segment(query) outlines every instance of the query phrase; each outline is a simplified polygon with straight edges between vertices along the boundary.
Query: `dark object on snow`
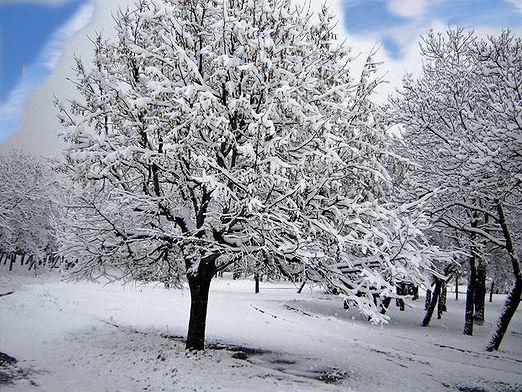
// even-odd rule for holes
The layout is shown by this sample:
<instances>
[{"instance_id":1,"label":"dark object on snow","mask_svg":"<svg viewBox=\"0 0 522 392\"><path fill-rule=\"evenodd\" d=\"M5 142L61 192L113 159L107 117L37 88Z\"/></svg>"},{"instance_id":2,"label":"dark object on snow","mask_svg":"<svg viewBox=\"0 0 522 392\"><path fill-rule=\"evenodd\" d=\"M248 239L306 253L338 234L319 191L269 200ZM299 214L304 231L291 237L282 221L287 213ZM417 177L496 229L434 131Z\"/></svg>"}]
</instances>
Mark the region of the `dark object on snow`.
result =
<instances>
[{"instance_id":1,"label":"dark object on snow","mask_svg":"<svg viewBox=\"0 0 522 392\"><path fill-rule=\"evenodd\" d=\"M10 295L14 293L14 291L10 291L5 293L0 293L0 297Z\"/></svg>"}]
</instances>

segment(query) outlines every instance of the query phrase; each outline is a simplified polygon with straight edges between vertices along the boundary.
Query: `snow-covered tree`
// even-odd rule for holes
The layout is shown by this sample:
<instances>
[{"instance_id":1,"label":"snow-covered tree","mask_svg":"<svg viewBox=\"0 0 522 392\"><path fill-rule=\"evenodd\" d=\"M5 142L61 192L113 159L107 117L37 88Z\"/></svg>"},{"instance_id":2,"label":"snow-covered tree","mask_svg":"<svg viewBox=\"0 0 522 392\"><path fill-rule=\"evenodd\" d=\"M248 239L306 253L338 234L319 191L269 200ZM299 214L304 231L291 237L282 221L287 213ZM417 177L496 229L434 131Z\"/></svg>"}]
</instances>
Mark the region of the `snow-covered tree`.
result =
<instances>
[{"instance_id":1,"label":"snow-covered tree","mask_svg":"<svg viewBox=\"0 0 522 392\"><path fill-rule=\"evenodd\" d=\"M361 80L350 78L350 51L335 40L333 19L324 8L316 17L292 5L289 0L178 0L160 1L144 0L116 18L117 40L96 39L93 67L86 67L78 59L76 84L82 99L58 104L66 147L64 170L77 186L78 195L59 227L60 254L77 262L75 271L79 276L108 274L124 278L178 282L186 275L192 299L187 341L187 349L203 349L209 285L214 274L232 265L272 265L290 276L301 273L304 267L320 280L336 286L376 320L380 315L375 296L392 294L394 284L402 279L421 282L429 265L430 249L426 249L420 227L424 219L414 204L398 206L385 199L391 183L385 166L395 159L389 152L389 138L377 121L368 98L376 84L369 79L373 65L369 63Z\"/></svg>"},{"instance_id":2,"label":"snow-covered tree","mask_svg":"<svg viewBox=\"0 0 522 392\"><path fill-rule=\"evenodd\" d=\"M522 41L507 30L495 38L479 39L474 33L456 29L440 33L432 32L422 39L421 50L424 59L422 73L418 79L407 77L399 96L392 101L397 121L404 125L404 139L406 150L418 165L415 177L415 189L422 194L436 192L432 208L434 221L450 235L457 234L466 245L463 249L469 254L470 278L466 308L466 322L465 333L471 334L474 302L472 289L475 281L476 263L485 260L484 256L500 249L510 258L514 281L514 286L508 297L499 324L487 349L498 349L509 322L519 303L522 285L516 244L520 244L520 206L522 202Z\"/></svg>"},{"instance_id":3,"label":"snow-covered tree","mask_svg":"<svg viewBox=\"0 0 522 392\"><path fill-rule=\"evenodd\" d=\"M51 218L53 207L53 176L48 163L39 157L20 151L14 150L0 156L0 253L7 255L20 255L24 258L31 257L42 260L53 250L54 244L52 235Z\"/></svg>"}]
</instances>

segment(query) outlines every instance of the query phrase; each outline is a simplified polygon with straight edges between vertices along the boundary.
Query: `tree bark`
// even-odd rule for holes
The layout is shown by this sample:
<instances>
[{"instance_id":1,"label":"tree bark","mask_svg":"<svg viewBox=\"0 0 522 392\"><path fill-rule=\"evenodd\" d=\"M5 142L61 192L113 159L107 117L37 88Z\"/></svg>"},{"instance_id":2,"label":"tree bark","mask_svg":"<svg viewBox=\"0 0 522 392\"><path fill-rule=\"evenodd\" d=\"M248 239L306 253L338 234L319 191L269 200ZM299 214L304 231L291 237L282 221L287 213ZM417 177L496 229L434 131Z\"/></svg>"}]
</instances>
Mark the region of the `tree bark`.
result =
<instances>
[{"instance_id":1,"label":"tree bark","mask_svg":"<svg viewBox=\"0 0 522 392\"><path fill-rule=\"evenodd\" d=\"M16 260L16 254L12 254L10 260L9 271L12 271L13 266Z\"/></svg>"},{"instance_id":2,"label":"tree bark","mask_svg":"<svg viewBox=\"0 0 522 392\"><path fill-rule=\"evenodd\" d=\"M459 278L458 271L455 275L455 300L458 301L459 297Z\"/></svg>"},{"instance_id":3,"label":"tree bark","mask_svg":"<svg viewBox=\"0 0 522 392\"><path fill-rule=\"evenodd\" d=\"M205 335L208 300L210 285L213 276L215 272L213 261L210 266L202 260L199 268L197 274L187 273L187 276L191 297L190 317L189 321L186 345L186 349L195 351L204 350Z\"/></svg>"},{"instance_id":4,"label":"tree bark","mask_svg":"<svg viewBox=\"0 0 522 392\"><path fill-rule=\"evenodd\" d=\"M426 293L425 302L425 310L428 310L431 303L431 298L432 294L431 289L427 289Z\"/></svg>"},{"instance_id":5,"label":"tree bark","mask_svg":"<svg viewBox=\"0 0 522 392\"><path fill-rule=\"evenodd\" d=\"M469 260L470 271L469 273L467 289L466 294L465 317L464 331L462 332L466 335L473 335L474 309L474 298L475 290L476 274L475 255L472 255Z\"/></svg>"},{"instance_id":6,"label":"tree bark","mask_svg":"<svg viewBox=\"0 0 522 392\"><path fill-rule=\"evenodd\" d=\"M255 282L255 292L256 294L259 293L260 289L260 278L258 273L257 272L254 276Z\"/></svg>"},{"instance_id":7,"label":"tree bark","mask_svg":"<svg viewBox=\"0 0 522 392\"><path fill-rule=\"evenodd\" d=\"M490 340L486 348L487 351L491 351L498 350L502 341L504 335L507 330L509 324L519 305L522 291L522 279L519 277L516 281L512 289L507 298L499 320L495 329L490 338Z\"/></svg>"},{"instance_id":8,"label":"tree bark","mask_svg":"<svg viewBox=\"0 0 522 392\"><path fill-rule=\"evenodd\" d=\"M490 288L489 297L489 302L491 303L493 299L494 284L494 280L492 280Z\"/></svg>"},{"instance_id":9,"label":"tree bark","mask_svg":"<svg viewBox=\"0 0 522 392\"><path fill-rule=\"evenodd\" d=\"M432 316L440 295L441 290L442 282L439 278L436 281L434 290L432 295L431 296L429 305L427 308L425 316L422 323L422 326L427 327L429 324L431 320ZM428 294L426 298L427 300L428 298Z\"/></svg>"},{"instance_id":10,"label":"tree bark","mask_svg":"<svg viewBox=\"0 0 522 392\"><path fill-rule=\"evenodd\" d=\"M512 318L516 311L520 302L520 298L522 291L522 278L520 268L520 264L516 254L505 216L503 208L499 200L496 200L496 205L500 224L506 244L506 248L511 260L515 282L512 289L507 298L501 315L496 328L491 336L490 341L486 347L487 352L488 351L498 350L502 341L504 335Z\"/></svg>"},{"instance_id":11,"label":"tree bark","mask_svg":"<svg viewBox=\"0 0 522 392\"><path fill-rule=\"evenodd\" d=\"M446 282L442 280L441 285L440 294L439 296L437 316L438 319L441 319L443 312L447 311L446 302L447 293Z\"/></svg>"},{"instance_id":12,"label":"tree bark","mask_svg":"<svg viewBox=\"0 0 522 392\"><path fill-rule=\"evenodd\" d=\"M477 273L475 286L474 301L474 319L475 323L479 325L483 325L485 318L485 309L486 287L486 269L483 263L479 262L477 269Z\"/></svg>"}]
</instances>

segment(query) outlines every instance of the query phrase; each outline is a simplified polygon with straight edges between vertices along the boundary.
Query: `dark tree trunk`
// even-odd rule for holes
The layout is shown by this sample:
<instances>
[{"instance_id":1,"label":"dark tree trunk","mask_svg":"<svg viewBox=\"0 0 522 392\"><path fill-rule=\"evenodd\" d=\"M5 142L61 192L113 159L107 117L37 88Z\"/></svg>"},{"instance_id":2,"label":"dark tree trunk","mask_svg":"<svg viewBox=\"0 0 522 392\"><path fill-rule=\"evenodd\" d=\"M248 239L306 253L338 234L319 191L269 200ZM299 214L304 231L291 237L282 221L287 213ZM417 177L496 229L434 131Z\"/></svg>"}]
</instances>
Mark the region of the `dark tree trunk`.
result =
<instances>
[{"instance_id":1,"label":"dark tree trunk","mask_svg":"<svg viewBox=\"0 0 522 392\"><path fill-rule=\"evenodd\" d=\"M30 271L33 267L35 264L35 260L33 255L31 255L28 260L27 264L29 264L29 266L28 271ZM35 268L35 274L36 272L36 266Z\"/></svg>"},{"instance_id":2,"label":"dark tree trunk","mask_svg":"<svg viewBox=\"0 0 522 392\"><path fill-rule=\"evenodd\" d=\"M498 350L502 341L504 335L507 330L509 324L519 305L522 291L522 278L519 276L507 298L499 320L495 330L492 334L489 342L486 348L487 351L491 351Z\"/></svg>"},{"instance_id":3,"label":"dark tree trunk","mask_svg":"<svg viewBox=\"0 0 522 392\"><path fill-rule=\"evenodd\" d=\"M459 276L457 272L455 275L455 300L458 301L459 297Z\"/></svg>"},{"instance_id":4,"label":"dark tree trunk","mask_svg":"<svg viewBox=\"0 0 522 392\"><path fill-rule=\"evenodd\" d=\"M439 297L437 313L437 318L441 320L442 313L446 311L447 311L446 302L447 292L446 283L442 280L441 285L440 293Z\"/></svg>"},{"instance_id":5,"label":"dark tree trunk","mask_svg":"<svg viewBox=\"0 0 522 392\"><path fill-rule=\"evenodd\" d=\"M23 266L24 264L25 259L26 255L24 254L21 255L21 260L20 265Z\"/></svg>"},{"instance_id":6,"label":"dark tree trunk","mask_svg":"<svg viewBox=\"0 0 522 392\"><path fill-rule=\"evenodd\" d=\"M13 266L16 260L16 254L12 254L10 260L9 271L12 271Z\"/></svg>"},{"instance_id":7,"label":"dark tree trunk","mask_svg":"<svg viewBox=\"0 0 522 392\"><path fill-rule=\"evenodd\" d=\"M425 310L428 310L431 303L431 289L427 289L426 293L425 302Z\"/></svg>"},{"instance_id":8,"label":"dark tree trunk","mask_svg":"<svg viewBox=\"0 0 522 392\"><path fill-rule=\"evenodd\" d=\"M491 303L493 299L494 284L494 280L492 280L490 288L489 297L489 302Z\"/></svg>"},{"instance_id":9,"label":"dark tree trunk","mask_svg":"<svg viewBox=\"0 0 522 392\"><path fill-rule=\"evenodd\" d=\"M479 262L477 269L477 273L476 280L474 298L474 320L477 325L483 325L485 317L485 309L486 287L486 269L483 263Z\"/></svg>"},{"instance_id":10,"label":"dark tree trunk","mask_svg":"<svg viewBox=\"0 0 522 392\"><path fill-rule=\"evenodd\" d=\"M475 255L472 255L469 261L470 269L469 273L467 289L466 294L465 317L465 322L463 334L471 336L473 334L474 310L474 296L475 290L476 274Z\"/></svg>"},{"instance_id":11,"label":"dark tree trunk","mask_svg":"<svg viewBox=\"0 0 522 392\"><path fill-rule=\"evenodd\" d=\"M306 283L306 280L303 280L303 281L297 292L298 294L302 294L301 293L303 290Z\"/></svg>"},{"instance_id":12,"label":"dark tree trunk","mask_svg":"<svg viewBox=\"0 0 522 392\"><path fill-rule=\"evenodd\" d=\"M506 244L506 249L510 257L512 263L513 273L515 278L515 282L512 289L507 298L499 320L496 327L491 336L490 341L486 347L487 352L488 351L498 350L502 341L504 335L512 318L516 311L520 302L520 298L522 291L522 278L519 261L517 257L502 206L499 200L496 200L496 205L500 224Z\"/></svg>"},{"instance_id":13,"label":"dark tree trunk","mask_svg":"<svg viewBox=\"0 0 522 392\"><path fill-rule=\"evenodd\" d=\"M254 276L255 282L255 292L256 294L259 293L260 289L260 279L259 274L256 273Z\"/></svg>"},{"instance_id":14,"label":"dark tree trunk","mask_svg":"<svg viewBox=\"0 0 522 392\"><path fill-rule=\"evenodd\" d=\"M422 323L422 326L427 327L429 324L431 320L432 316L440 295L441 290L442 280L438 279L436 281L434 290L432 295L431 296L429 304L426 310L426 313ZM428 298L428 294L426 298L427 300Z\"/></svg>"},{"instance_id":15,"label":"dark tree trunk","mask_svg":"<svg viewBox=\"0 0 522 392\"><path fill-rule=\"evenodd\" d=\"M187 277L190 289L191 299L190 316L187 336L186 347L187 350L204 350L205 334L208 299L211 280L215 272L214 263L207 258L202 260L197 274L188 273Z\"/></svg>"}]
</instances>

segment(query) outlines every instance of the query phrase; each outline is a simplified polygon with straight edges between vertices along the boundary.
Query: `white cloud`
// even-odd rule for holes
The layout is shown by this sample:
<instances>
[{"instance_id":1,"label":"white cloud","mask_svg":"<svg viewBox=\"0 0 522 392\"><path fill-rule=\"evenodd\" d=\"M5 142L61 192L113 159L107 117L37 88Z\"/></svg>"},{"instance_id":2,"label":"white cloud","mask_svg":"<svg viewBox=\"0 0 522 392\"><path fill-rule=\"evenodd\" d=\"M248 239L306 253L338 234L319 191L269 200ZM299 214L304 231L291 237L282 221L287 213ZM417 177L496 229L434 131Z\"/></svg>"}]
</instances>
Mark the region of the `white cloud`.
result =
<instances>
[{"instance_id":1,"label":"white cloud","mask_svg":"<svg viewBox=\"0 0 522 392\"><path fill-rule=\"evenodd\" d=\"M413 18L421 16L425 13L428 7L428 0L390 0L388 4L388 10L392 13L396 15L408 18Z\"/></svg>"},{"instance_id":2,"label":"white cloud","mask_svg":"<svg viewBox=\"0 0 522 392\"><path fill-rule=\"evenodd\" d=\"M522 0L503 0L507 3L511 5L520 13L522 13Z\"/></svg>"}]
</instances>

